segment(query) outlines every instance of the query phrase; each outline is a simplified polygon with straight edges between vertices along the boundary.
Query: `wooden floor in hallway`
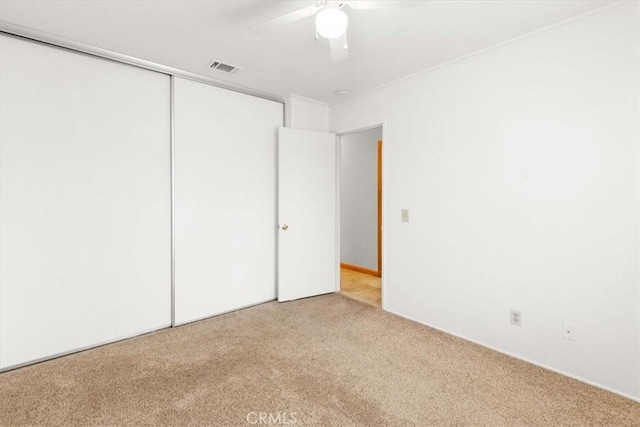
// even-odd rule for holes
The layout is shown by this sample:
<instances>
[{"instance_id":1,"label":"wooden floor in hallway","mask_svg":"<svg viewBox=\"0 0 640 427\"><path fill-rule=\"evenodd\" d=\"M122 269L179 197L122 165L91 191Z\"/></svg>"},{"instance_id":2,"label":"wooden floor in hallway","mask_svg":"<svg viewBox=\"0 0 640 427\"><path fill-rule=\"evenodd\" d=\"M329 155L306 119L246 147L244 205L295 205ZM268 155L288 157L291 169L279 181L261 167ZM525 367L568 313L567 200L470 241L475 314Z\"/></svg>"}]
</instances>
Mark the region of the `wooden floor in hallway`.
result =
<instances>
[{"instance_id":1,"label":"wooden floor in hallway","mask_svg":"<svg viewBox=\"0 0 640 427\"><path fill-rule=\"evenodd\" d=\"M341 267L341 294L346 296L376 307L381 307L381 278L376 276L347 269Z\"/></svg>"}]
</instances>

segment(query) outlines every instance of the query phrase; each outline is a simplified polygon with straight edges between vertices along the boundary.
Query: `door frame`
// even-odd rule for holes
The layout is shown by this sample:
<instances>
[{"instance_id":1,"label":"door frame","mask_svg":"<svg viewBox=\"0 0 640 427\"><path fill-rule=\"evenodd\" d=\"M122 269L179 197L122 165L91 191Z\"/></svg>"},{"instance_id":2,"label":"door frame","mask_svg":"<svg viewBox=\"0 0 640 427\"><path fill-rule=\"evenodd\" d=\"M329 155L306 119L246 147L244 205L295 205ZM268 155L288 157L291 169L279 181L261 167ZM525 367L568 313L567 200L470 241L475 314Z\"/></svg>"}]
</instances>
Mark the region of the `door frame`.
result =
<instances>
[{"instance_id":1,"label":"door frame","mask_svg":"<svg viewBox=\"0 0 640 427\"><path fill-rule=\"evenodd\" d=\"M383 244L382 235L382 167L384 162L382 148L383 150L383 140L377 140L377 177L376 181L377 207L377 268L378 276L382 277L382 246Z\"/></svg>"},{"instance_id":2,"label":"door frame","mask_svg":"<svg viewBox=\"0 0 640 427\"><path fill-rule=\"evenodd\" d=\"M387 293L386 274L386 244L387 240L385 224L388 218L386 206L387 197L386 190L386 180L387 162L385 161L388 144L388 139L386 133L386 119L349 126L335 131L337 140L336 171L337 175L336 184L336 205L337 209L336 234L336 261L337 267L336 292L340 292L340 266L341 258L340 249L341 235L340 231L341 223L341 207L340 203L341 195L341 137L350 134L367 130L381 126L382 141L381 148L382 162L378 179L381 181L381 205L380 209L381 217L381 232L379 235L382 241L381 259L378 268L380 272L381 284L381 308L386 311L387 304L386 297Z\"/></svg>"}]
</instances>

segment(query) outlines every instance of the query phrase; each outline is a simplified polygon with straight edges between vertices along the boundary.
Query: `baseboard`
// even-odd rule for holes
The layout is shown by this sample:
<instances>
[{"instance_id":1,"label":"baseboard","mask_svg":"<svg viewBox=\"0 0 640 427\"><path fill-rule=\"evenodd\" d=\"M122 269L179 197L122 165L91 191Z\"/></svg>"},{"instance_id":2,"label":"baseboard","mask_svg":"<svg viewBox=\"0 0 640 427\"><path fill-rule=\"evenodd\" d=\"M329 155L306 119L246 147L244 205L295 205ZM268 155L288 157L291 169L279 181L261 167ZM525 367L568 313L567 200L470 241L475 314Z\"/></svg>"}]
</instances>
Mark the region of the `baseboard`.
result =
<instances>
[{"instance_id":1,"label":"baseboard","mask_svg":"<svg viewBox=\"0 0 640 427\"><path fill-rule=\"evenodd\" d=\"M346 269L363 273L376 276L381 278L381 274L378 271L346 263L345 263L340 262L340 267Z\"/></svg>"},{"instance_id":2,"label":"baseboard","mask_svg":"<svg viewBox=\"0 0 640 427\"><path fill-rule=\"evenodd\" d=\"M534 361L518 355L508 352L487 344L447 330L437 327L431 325L413 318L396 312L392 310L384 309L389 313L420 324L450 335L460 338L464 340L481 346L502 354L522 361L544 369L572 379L631 400L640 403L640 398L608 387L597 383L546 365Z\"/></svg>"}]
</instances>

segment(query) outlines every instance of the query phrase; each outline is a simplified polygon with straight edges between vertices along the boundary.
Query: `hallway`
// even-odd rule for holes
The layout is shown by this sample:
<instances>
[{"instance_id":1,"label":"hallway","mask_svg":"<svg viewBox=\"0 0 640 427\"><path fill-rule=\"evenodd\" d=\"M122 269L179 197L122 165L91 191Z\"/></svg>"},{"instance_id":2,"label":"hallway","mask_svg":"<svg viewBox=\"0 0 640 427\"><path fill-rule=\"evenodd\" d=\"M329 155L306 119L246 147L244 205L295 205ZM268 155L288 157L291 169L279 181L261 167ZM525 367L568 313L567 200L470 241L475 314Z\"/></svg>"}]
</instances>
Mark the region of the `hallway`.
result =
<instances>
[{"instance_id":1,"label":"hallway","mask_svg":"<svg viewBox=\"0 0 640 427\"><path fill-rule=\"evenodd\" d=\"M376 276L363 273L343 268L341 268L341 294L365 303L372 306L381 308L381 278Z\"/></svg>"}]
</instances>

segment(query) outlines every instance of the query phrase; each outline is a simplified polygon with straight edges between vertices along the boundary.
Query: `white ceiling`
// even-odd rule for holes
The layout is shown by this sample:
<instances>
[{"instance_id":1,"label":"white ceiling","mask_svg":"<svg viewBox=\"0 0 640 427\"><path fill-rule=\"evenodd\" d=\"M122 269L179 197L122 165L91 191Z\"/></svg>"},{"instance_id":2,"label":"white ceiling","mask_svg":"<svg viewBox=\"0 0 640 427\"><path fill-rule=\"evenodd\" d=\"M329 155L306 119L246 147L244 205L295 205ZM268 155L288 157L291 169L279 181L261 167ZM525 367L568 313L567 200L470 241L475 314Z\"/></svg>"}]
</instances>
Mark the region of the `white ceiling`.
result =
<instances>
[{"instance_id":1,"label":"white ceiling","mask_svg":"<svg viewBox=\"0 0 640 427\"><path fill-rule=\"evenodd\" d=\"M513 0L488 1L480 0L422 1L420 7L384 10L345 10L349 16L349 60L332 63L327 40L315 41L314 18L308 18L267 33L255 34L247 27L315 2L299 0L279 1L12 1L1 0L0 5L0 20L58 36L280 96L292 93L327 102L335 101L344 97L333 93L338 89L348 89L352 95L372 88L606 5L613 1ZM243 68L236 75L208 69L209 62L214 58Z\"/></svg>"}]
</instances>

